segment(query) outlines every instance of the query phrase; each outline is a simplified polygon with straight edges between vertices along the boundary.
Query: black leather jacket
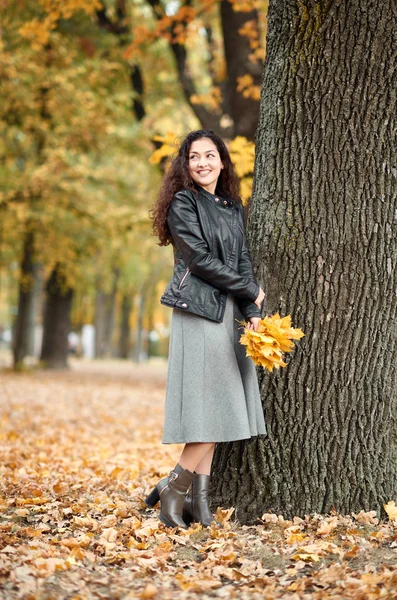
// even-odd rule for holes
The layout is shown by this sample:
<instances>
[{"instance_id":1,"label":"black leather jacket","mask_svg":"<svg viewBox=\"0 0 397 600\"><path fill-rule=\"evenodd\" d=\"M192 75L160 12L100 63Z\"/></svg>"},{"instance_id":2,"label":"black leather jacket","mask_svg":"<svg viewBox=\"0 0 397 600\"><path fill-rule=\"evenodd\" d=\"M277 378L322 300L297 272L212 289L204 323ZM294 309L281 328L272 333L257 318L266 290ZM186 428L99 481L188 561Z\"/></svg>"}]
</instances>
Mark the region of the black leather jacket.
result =
<instances>
[{"instance_id":1,"label":"black leather jacket","mask_svg":"<svg viewBox=\"0 0 397 600\"><path fill-rule=\"evenodd\" d=\"M246 239L243 206L239 204L199 188L198 193L184 189L175 194L169 209L167 221L173 240L174 258L174 274L161 299L162 304L196 314L217 322L223 322L227 293L234 295L244 318L261 317L261 312L254 303L259 293L259 286L254 277L251 256ZM223 211L233 211L226 215Z\"/></svg>"}]
</instances>

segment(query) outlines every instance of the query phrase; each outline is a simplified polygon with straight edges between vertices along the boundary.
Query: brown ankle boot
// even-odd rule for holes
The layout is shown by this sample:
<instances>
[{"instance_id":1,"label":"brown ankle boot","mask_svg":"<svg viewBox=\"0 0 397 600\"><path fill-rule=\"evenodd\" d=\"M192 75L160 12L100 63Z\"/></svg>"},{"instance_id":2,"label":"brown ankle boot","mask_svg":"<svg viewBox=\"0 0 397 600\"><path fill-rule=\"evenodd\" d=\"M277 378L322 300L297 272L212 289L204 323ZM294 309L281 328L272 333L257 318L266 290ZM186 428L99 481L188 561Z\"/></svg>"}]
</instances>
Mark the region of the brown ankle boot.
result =
<instances>
[{"instance_id":1,"label":"brown ankle boot","mask_svg":"<svg viewBox=\"0 0 397 600\"><path fill-rule=\"evenodd\" d=\"M188 526L193 521L201 523L205 527L209 527L211 522L215 520L209 508L208 501L208 493L210 476L203 474L195 474L190 491L185 500L183 515L183 519Z\"/></svg>"},{"instance_id":2,"label":"brown ankle boot","mask_svg":"<svg viewBox=\"0 0 397 600\"><path fill-rule=\"evenodd\" d=\"M159 490L161 506L160 507L160 520L166 525L170 527L180 527L187 530L187 526L182 517L185 500L186 495L194 478L194 474L190 471L186 469L179 473L176 469L169 474L167 483ZM178 464L179 468L178 471L182 468Z\"/></svg>"},{"instance_id":3,"label":"brown ankle boot","mask_svg":"<svg viewBox=\"0 0 397 600\"><path fill-rule=\"evenodd\" d=\"M160 493L162 489L166 486L171 475L173 473L181 474L183 472L183 468L178 463L175 468L171 471L169 475L161 479L158 483L152 490L149 495L145 498L145 502L148 507L153 508L160 500Z\"/></svg>"}]
</instances>

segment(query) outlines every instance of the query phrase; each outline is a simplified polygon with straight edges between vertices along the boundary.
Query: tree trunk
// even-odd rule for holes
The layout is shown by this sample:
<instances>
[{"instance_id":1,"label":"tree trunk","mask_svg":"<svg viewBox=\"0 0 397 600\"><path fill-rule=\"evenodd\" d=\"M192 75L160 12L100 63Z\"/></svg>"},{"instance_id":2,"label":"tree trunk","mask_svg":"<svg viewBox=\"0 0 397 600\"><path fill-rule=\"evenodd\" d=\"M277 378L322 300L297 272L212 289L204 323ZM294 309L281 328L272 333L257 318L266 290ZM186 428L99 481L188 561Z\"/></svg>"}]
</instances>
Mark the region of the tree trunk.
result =
<instances>
[{"instance_id":1,"label":"tree trunk","mask_svg":"<svg viewBox=\"0 0 397 600\"><path fill-rule=\"evenodd\" d=\"M109 293L98 290L96 297L95 312L95 357L100 358L111 357L112 353L112 336L114 328L115 302L120 271L117 269L113 269L113 282L112 289Z\"/></svg>"},{"instance_id":2,"label":"tree trunk","mask_svg":"<svg viewBox=\"0 0 397 600\"><path fill-rule=\"evenodd\" d=\"M151 337L152 332L154 332L154 323L155 309L156 307L154 301L153 303L154 290L148 290L148 297L149 301L147 304L146 312L147 320L147 332L148 336L147 341L147 350L148 358L158 355L158 340Z\"/></svg>"},{"instance_id":3,"label":"tree trunk","mask_svg":"<svg viewBox=\"0 0 397 600\"><path fill-rule=\"evenodd\" d=\"M380 4L375 0L325 1L272 0L269 11L267 50L257 142L254 193L248 228L256 274L266 294L265 312L292 315L294 325L302 328L306 334L291 357L288 367L274 374L258 371L268 431L267 438L218 446L214 466L216 486L213 499L218 503L236 506L239 520L250 523L269 510L288 516L330 512L333 506L341 513L376 510L397 495L396 423L397 405L396 367L397 363L397 269L397 167L395 155L397 144L397 5L390 0Z\"/></svg>"},{"instance_id":4,"label":"tree trunk","mask_svg":"<svg viewBox=\"0 0 397 600\"><path fill-rule=\"evenodd\" d=\"M132 308L132 300L131 295L125 294L122 299L121 316L120 332L119 349L119 357L125 359L129 358L131 347L130 339L131 335L130 320L130 316Z\"/></svg>"},{"instance_id":5,"label":"tree trunk","mask_svg":"<svg viewBox=\"0 0 397 600\"><path fill-rule=\"evenodd\" d=\"M67 286L64 277L61 273L58 264L53 270L48 280L46 287L46 298L44 310L43 325L43 340L41 358L46 368L53 369L67 368L68 340L68 335L71 329L71 321L70 316L73 294L73 290Z\"/></svg>"},{"instance_id":6,"label":"tree trunk","mask_svg":"<svg viewBox=\"0 0 397 600\"><path fill-rule=\"evenodd\" d=\"M145 348L146 336L147 332L145 332L143 322L145 313L146 303L146 290L144 285L138 298L138 310L137 321L136 338L136 342L134 354L134 362L141 362L147 354L147 349Z\"/></svg>"},{"instance_id":7,"label":"tree trunk","mask_svg":"<svg viewBox=\"0 0 397 600\"><path fill-rule=\"evenodd\" d=\"M95 333L95 358L102 358L104 355L103 341L104 337L104 327L105 319L106 305L108 294L105 293L97 289L95 300L95 315L94 319Z\"/></svg>"},{"instance_id":8,"label":"tree trunk","mask_svg":"<svg viewBox=\"0 0 397 600\"><path fill-rule=\"evenodd\" d=\"M24 242L19 289L18 312L14 326L13 345L13 360L15 369L22 364L25 357L34 354L34 340L36 317L39 297L41 290L41 286L40 265L34 261L34 236L32 232L26 234Z\"/></svg>"},{"instance_id":9,"label":"tree trunk","mask_svg":"<svg viewBox=\"0 0 397 600\"><path fill-rule=\"evenodd\" d=\"M258 28L258 15L256 10L248 12L237 12L230 0L222 0L220 8L227 76L226 110L233 120L233 136L244 136L253 141L259 118L259 101L245 96L237 90L239 77L250 75L255 86L260 86L263 66L262 62L255 62L249 59L252 52L248 38L238 32L246 23L251 23Z\"/></svg>"}]
</instances>

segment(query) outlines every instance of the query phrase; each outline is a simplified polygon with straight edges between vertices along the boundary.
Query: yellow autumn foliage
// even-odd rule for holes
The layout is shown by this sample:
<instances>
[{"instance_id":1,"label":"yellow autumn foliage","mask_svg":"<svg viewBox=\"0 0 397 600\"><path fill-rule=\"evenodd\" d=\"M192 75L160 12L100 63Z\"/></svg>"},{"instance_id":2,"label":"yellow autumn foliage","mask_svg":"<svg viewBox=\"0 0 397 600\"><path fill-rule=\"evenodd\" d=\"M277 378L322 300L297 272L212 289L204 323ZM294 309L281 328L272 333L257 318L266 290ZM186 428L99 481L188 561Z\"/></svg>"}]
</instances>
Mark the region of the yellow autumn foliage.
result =
<instances>
[{"instance_id":1,"label":"yellow autumn foliage","mask_svg":"<svg viewBox=\"0 0 397 600\"><path fill-rule=\"evenodd\" d=\"M169 157L173 155L177 152L178 147L177 142L177 137L173 132L168 132L163 136L154 136L154 141L163 143L160 147L153 152L149 160L151 164L159 164L163 158Z\"/></svg>"},{"instance_id":2,"label":"yellow autumn foliage","mask_svg":"<svg viewBox=\"0 0 397 600\"><path fill-rule=\"evenodd\" d=\"M98 0L39 0L39 4L45 12L45 16L41 20L37 18L33 18L22 25L19 29L19 34L24 38L30 40L33 50L38 50L49 42L50 34L57 26L57 22L61 19L70 19L74 13L81 11L88 15L91 15L101 8L101 2Z\"/></svg>"},{"instance_id":3,"label":"yellow autumn foliage","mask_svg":"<svg viewBox=\"0 0 397 600\"><path fill-rule=\"evenodd\" d=\"M259 365L272 372L274 368L286 367L286 363L283 361L284 353L293 351L294 343L292 340L299 340L305 335L301 329L293 328L290 314L281 318L278 312L274 315L265 317L259 321L258 331L251 330L246 328L240 339L240 343L246 346L246 355L252 359L256 365ZM241 325L247 325L243 321Z\"/></svg>"},{"instance_id":4,"label":"yellow autumn foliage","mask_svg":"<svg viewBox=\"0 0 397 600\"><path fill-rule=\"evenodd\" d=\"M207 108L215 111L219 109L221 105L222 101L222 94L219 86L213 86L207 93L199 94L194 94L189 98L193 104L206 106Z\"/></svg>"},{"instance_id":5,"label":"yellow autumn foliage","mask_svg":"<svg viewBox=\"0 0 397 600\"><path fill-rule=\"evenodd\" d=\"M244 97L259 101L260 97L260 85L254 85L253 78L250 74L246 74L237 78L237 90L242 93Z\"/></svg>"},{"instance_id":6,"label":"yellow autumn foliage","mask_svg":"<svg viewBox=\"0 0 397 600\"><path fill-rule=\"evenodd\" d=\"M243 136L238 136L229 143L229 150L231 158L235 167L236 173L240 180L241 190L241 196L245 204L248 201L252 194L252 188L255 153L255 144Z\"/></svg>"},{"instance_id":7,"label":"yellow autumn foliage","mask_svg":"<svg viewBox=\"0 0 397 600\"><path fill-rule=\"evenodd\" d=\"M255 147L254 143L243 136L238 136L229 143L229 151L237 174L240 179L249 175L252 175L254 169Z\"/></svg>"},{"instance_id":8,"label":"yellow autumn foliage","mask_svg":"<svg viewBox=\"0 0 397 600\"><path fill-rule=\"evenodd\" d=\"M263 0L230 0L231 3L235 12L252 12L250 11L261 9L263 4Z\"/></svg>"}]
</instances>

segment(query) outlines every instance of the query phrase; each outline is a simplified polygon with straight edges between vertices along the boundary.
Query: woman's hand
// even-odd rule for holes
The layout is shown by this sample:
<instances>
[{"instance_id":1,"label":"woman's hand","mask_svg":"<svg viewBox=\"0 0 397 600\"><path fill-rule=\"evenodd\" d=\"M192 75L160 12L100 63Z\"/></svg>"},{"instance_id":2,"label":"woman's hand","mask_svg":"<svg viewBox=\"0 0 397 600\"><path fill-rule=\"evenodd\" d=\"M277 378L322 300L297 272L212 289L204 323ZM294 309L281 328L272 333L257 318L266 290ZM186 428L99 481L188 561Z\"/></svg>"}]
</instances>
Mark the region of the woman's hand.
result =
<instances>
[{"instance_id":1,"label":"woman's hand","mask_svg":"<svg viewBox=\"0 0 397 600\"><path fill-rule=\"evenodd\" d=\"M260 319L259 317L252 317L250 318L249 319L246 328L249 329L256 331L258 331L258 326Z\"/></svg>"},{"instance_id":2,"label":"woman's hand","mask_svg":"<svg viewBox=\"0 0 397 600\"><path fill-rule=\"evenodd\" d=\"M265 295L263 289L260 287L259 293L257 299L255 300L255 304L257 305L260 310L261 306L261 305L265 297Z\"/></svg>"}]
</instances>

